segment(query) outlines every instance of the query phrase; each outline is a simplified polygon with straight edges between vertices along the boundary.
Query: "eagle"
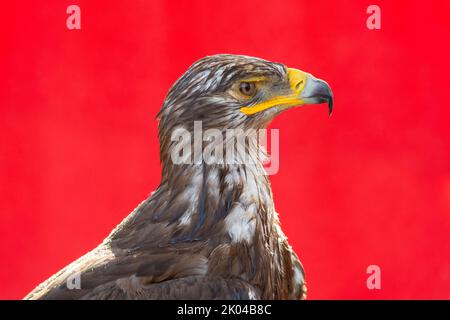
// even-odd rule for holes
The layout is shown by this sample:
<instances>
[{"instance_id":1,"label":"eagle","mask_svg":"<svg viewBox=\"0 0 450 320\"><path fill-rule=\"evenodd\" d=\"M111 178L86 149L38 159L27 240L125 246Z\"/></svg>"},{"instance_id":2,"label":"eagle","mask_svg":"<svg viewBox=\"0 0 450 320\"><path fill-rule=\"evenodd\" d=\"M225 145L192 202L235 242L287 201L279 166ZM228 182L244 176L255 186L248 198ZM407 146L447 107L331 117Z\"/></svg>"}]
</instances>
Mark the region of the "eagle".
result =
<instances>
[{"instance_id":1,"label":"eagle","mask_svg":"<svg viewBox=\"0 0 450 320\"><path fill-rule=\"evenodd\" d=\"M264 168L264 158L257 148L249 148L245 141L243 150L249 153L248 161L233 161L242 155L237 151L226 161L207 161L203 158L179 163L174 160L175 149L180 149L180 141L173 138L173 132L180 129L193 134L196 121L202 123L202 130L213 129L223 135L223 141L227 141L226 132L233 129L250 130L264 129L279 113L296 106L327 103L330 116L333 105L333 94L328 84L310 74L278 63L243 55L220 54L205 57L195 62L171 87L158 114L158 128L162 174L160 185L121 222L99 246L53 275L27 295L25 299L249 299L306 299L304 268L281 230L278 214L275 210L270 183ZM206 141L202 141L199 148L206 149Z\"/></svg>"}]
</instances>

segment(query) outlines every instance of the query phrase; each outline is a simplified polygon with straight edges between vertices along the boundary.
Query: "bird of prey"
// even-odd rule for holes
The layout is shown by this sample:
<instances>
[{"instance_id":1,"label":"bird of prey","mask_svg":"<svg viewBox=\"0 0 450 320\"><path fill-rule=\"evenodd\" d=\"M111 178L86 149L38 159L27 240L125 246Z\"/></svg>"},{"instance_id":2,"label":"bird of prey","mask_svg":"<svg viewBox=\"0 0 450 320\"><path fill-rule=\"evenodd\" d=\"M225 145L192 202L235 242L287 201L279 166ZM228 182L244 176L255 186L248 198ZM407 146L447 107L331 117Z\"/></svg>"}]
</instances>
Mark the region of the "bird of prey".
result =
<instances>
[{"instance_id":1,"label":"bird of prey","mask_svg":"<svg viewBox=\"0 0 450 320\"><path fill-rule=\"evenodd\" d=\"M34 289L24 299L306 299L306 290L303 266L281 230L278 215L274 207L271 188L259 152L250 151L251 163L243 161L220 161L208 163L204 160L179 163L173 162L173 151L178 145L171 137L174 130L181 128L191 134L197 121L201 121L203 130L214 129L225 136L226 131L232 129L261 129L266 127L272 119L286 109L307 104L328 103L329 114L332 110L333 96L329 85L308 73L258 58L240 55L220 54L203 58L194 63L176 82L169 91L158 115L159 123L160 156L162 164L162 176L160 186L124 219L98 247L67 266ZM199 146L205 149L205 140ZM69 285L74 280L77 286ZM240 157L238 152L231 156Z\"/></svg>"}]
</instances>

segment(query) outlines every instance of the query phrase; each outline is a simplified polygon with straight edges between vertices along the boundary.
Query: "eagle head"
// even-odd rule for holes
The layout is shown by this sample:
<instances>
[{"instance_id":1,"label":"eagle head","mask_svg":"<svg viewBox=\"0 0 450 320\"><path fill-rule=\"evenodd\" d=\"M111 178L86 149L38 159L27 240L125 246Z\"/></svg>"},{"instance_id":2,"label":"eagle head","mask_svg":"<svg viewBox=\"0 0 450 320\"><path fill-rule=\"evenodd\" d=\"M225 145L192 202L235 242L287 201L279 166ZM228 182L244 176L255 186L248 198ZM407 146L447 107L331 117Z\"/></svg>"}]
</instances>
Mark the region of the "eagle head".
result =
<instances>
[{"instance_id":1,"label":"eagle head","mask_svg":"<svg viewBox=\"0 0 450 320\"><path fill-rule=\"evenodd\" d=\"M202 121L203 129L214 128L219 129L242 128L264 128L276 115L289 108L310 104L328 103L328 111L331 116L333 104L333 94L328 84L324 81L316 78L310 74L297 69L289 68L282 64L268 61L258 58L240 55L218 54L200 59L191 66L175 83L169 91L159 114L160 124L160 129L182 126L187 127L195 121Z\"/></svg>"}]
</instances>

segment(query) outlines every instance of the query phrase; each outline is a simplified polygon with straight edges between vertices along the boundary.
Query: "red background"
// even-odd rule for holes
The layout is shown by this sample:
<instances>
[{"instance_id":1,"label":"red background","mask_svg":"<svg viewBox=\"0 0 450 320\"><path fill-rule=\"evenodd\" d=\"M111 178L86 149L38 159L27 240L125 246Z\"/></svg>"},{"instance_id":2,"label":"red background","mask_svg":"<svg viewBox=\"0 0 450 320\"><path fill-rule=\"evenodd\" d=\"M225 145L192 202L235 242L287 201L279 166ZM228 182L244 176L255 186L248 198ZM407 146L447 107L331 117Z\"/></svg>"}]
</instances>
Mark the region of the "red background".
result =
<instances>
[{"instance_id":1,"label":"red background","mask_svg":"<svg viewBox=\"0 0 450 320\"><path fill-rule=\"evenodd\" d=\"M94 247L142 200L158 185L160 176L156 115L171 84L198 58L214 53L237 53L257 56L305 70L329 82L335 94L335 112L330 120L324 106L292 110L278 117L271 126L280 129L281 147L280 172L271 178L276 205L284 230L305 266L311 299L450 298L450 143L449 73L450 3L446 1L348 1L199 1L59 1L10 1L1 5L0 38L0 298L21 298L36 285L65 265ZM366 7L377 3L382 9L382 30L366 29ZM71 3L81 6L82 29L71 31L66 28L66 9ZM372 264L381 266L381 290L368 290L366 286L366 267Z\"/></svg>"}]
</instances>

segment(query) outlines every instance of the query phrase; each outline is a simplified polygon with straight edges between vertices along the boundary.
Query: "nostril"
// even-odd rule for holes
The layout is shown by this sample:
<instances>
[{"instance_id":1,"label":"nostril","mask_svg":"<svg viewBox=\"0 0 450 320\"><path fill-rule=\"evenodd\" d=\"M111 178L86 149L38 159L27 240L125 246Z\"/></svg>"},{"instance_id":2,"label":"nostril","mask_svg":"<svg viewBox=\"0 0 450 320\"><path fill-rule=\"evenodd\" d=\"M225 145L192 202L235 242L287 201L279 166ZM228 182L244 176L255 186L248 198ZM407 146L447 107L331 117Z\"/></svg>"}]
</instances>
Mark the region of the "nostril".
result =
<instances>
[{"instance_id":1,"label":"nostril","mask_svg":"<svg viewBox=\"0 0 450 320\"><path fill-rule=\"evenodd\" d=\"M300 87L304 81L302 80L296 84L295 89L298 90L299 90Z\"/></svg>"}]
</instances>

